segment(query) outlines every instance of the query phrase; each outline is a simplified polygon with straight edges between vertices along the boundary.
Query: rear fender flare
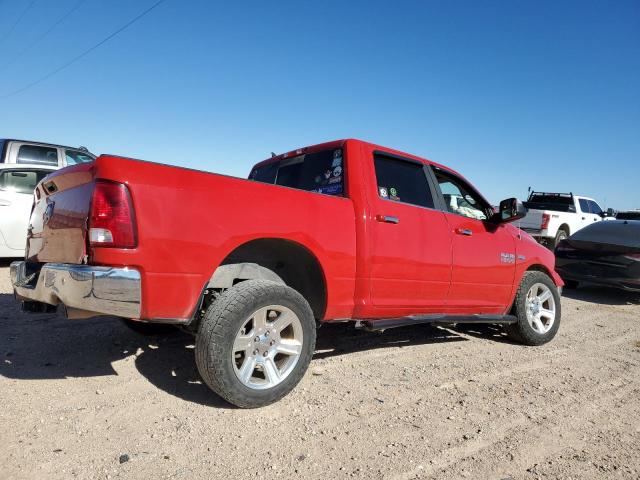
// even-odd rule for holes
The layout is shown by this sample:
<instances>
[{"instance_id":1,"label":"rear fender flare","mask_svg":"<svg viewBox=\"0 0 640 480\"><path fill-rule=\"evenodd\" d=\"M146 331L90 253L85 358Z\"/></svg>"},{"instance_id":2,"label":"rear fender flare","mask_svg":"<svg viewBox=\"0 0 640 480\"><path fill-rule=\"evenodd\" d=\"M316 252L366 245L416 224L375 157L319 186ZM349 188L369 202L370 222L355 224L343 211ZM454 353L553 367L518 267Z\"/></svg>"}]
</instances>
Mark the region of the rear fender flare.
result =
<instances>
[{"instance_id":1,"label":"rear fender flare","mask_svg":"<svg viewBox=\"0 0 640 480\"><path fill-rule=\"evenodd\" d=\"M228 264L220 266L214 272L207 285L207 288L218 289L227 289L233 287L238 281L253 280L268 280L283 284L285 284L281 277L271 270L259 265L255 263L239 263L235 264Z\"/></svg>"}]
</instances>

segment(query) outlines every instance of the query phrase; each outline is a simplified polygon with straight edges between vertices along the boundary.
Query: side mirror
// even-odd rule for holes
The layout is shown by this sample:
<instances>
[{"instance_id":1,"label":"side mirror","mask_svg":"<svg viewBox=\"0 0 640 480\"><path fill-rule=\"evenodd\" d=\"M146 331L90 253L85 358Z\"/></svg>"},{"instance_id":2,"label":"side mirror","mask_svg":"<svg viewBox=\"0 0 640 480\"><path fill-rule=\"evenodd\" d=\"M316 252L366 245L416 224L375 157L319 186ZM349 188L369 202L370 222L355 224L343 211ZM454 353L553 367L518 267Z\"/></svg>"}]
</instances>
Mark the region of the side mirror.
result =
<instances>
[{"instance_id":1,"label":"side mirror","mask_svg":"<svg viewBox=\"0 0 640 480\"><path fill-rule=\"evenodd\" d=\"M520 219L526 216L527 210L525 206L515 198L509 198L500 202L498 213L494 216L497 223L509 223Z\"/></svg>"}]
</instances>

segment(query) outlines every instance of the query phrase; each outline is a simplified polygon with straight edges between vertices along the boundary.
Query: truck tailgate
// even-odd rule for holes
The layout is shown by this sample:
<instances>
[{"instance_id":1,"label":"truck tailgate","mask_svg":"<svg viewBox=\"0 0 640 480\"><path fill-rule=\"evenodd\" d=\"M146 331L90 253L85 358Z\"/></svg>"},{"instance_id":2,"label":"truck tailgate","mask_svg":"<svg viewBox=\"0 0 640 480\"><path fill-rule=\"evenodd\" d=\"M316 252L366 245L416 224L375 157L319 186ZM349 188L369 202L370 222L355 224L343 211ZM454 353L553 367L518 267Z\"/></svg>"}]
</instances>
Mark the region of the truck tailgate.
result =
<instances>
[{"instance_id":1,"label":"truck tailgate","mask_svg":"<svg viewBox=\"0 0 640 480\"><path fill-rule=\"evenodd\" d=\"M50 262L79 264L85 262L87 224L94 184L93 173L93 164L80 164L54 172L41 181L35 192L35 204L31 215L27 239L26 256L27 260L41 263Z\"/></svg>"},{"instance_id":2,"label":"truck tailgate","mask_svg":"<svg viewBox=\"0 0 640 480\"><path fill-rule=\"evenodd\" d=\"M518 226L522 229L540 230L542 222L542 216L544 212L541 210L530 209L524 218L519 221Z\"/></svg>"}]
</instances>

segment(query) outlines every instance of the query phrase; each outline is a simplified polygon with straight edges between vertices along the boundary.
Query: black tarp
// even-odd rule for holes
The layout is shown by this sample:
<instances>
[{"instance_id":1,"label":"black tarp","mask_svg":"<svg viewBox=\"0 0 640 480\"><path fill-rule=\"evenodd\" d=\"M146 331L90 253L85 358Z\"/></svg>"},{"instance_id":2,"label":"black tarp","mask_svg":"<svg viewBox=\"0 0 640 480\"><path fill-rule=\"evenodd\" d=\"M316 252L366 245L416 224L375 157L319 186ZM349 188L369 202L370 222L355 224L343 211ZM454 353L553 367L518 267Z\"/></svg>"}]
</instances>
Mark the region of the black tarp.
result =
<instances>
[{"instance_id":1,"label":"black tarp","mask_svg":"<svg viewBox=\"0 0 640 480\"><path fill-rule=\"evenodd\" d=\"M590 250L599 250L615 252L624 252L635 253L640 252L640 221L632 220L617 220L613 221L601 221L588 226L578 231L569 238L569 243L576 248L582 248Z\"/></svg>"}]
</instances>

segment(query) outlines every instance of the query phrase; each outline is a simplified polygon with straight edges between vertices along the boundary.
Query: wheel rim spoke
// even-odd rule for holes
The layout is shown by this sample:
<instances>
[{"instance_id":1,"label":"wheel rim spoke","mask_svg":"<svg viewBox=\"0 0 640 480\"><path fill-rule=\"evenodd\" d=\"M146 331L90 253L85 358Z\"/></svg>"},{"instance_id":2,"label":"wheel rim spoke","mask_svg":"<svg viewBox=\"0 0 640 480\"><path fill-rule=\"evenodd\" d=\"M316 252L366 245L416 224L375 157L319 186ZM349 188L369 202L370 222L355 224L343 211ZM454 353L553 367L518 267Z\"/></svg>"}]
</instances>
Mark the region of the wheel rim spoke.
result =
<instances>
[{"instance_id":1,"label":"wheel rim spoke","mask_svg":"<svg viewBox=\"0 0 640 480\"><path fill-rule=\"evenodd\" d=\"M541 333L543 333L545 330L544 326L540 319L538 317L534 317L533 320L534 326L535 324L535 329L536 329Z\"/></svg>"},{"instance_id":2,"label":"wheel rim spoke","mask_svg":"<svg viewBox=\"0 0 640 480\"><path fill-rule=\"evenodd\" d=\"M550 291L551 290L545 289L542 294L538 297L540 302L543 303L550 299L552 296L552 295Z\"/></svg>"},{"instance_id":3,"label":"wheel rim spoke","mask_svg":"<svg viewBox=\"0 0 640 480\"><path fill-rule=\"evenodd\" d=\"M263 371L265 378L270 385L276 385L281 382L281 377L280 372L275 362L272 358L265 358L262 363Z\"/></svg>"},{"instance_id":4,"label":"wheel rim spoke","mask_svg":"<svg viewBox=\"0 0 640 480\"><path fill-rule=\"evenodd\" d=\"M276 348L276 352L291 356L300 355L302 348L302 344L295 340L282 340Z\"/></svg>"},{"instance_id":5,"label":"wheel rim spoke","mask_svg":"<svg viewBox=\"0 0 640 480\"><path fill-rule=\"evenodd\" d=\"M254 328L256 329L265 328L266 326L266 321L268 312L268 308L262 308L255 312L253 316Z\"/></svg>"},{"instance_id":6,"label":"wheel rim spoke","mask_svg":"<svg viewBox=\"0 0 640 480\"><path fill-rule=\"evenodd\" d=\"M287 312L283 312L272 322L272 326L277 330L275 331L280 332L290 325L294 320L294 315Z\"/></svg>"},{"instance_id":7,"label":"wheel rim spoke","mask_svg":"<svg viewBox=\"0 0 640 480\"><path fill-rule=\"evenodd\" d=\"M255 370L256 364L257 364L255 356L248 356L243 363L241 368L238 373L240 379L243 383L247 383L250 379Z\"/></svg>"},{"instance_id":8,"label":"wheel rim spoke","mask_svg":"<svg viewBox=\"0 0 640 480\"><path fill-rule=\"evenodd\" d=\"M540 314L541 317L546 318L549 320L553 320L555 317L555 312L551 310L547 309L541 309Z\"/></svg>"},{"instance_id":9,"label":"wheel rim spoke","mask_svg":"<svg viewBox=\"0 0 640 480\"><path fill-rule=\"evenodd\" d=\"M252 345L252 336L246 335L240 335L235 338L233 349L234 354L236 352L248 350Z\"/></svg>"}]
</instances>

